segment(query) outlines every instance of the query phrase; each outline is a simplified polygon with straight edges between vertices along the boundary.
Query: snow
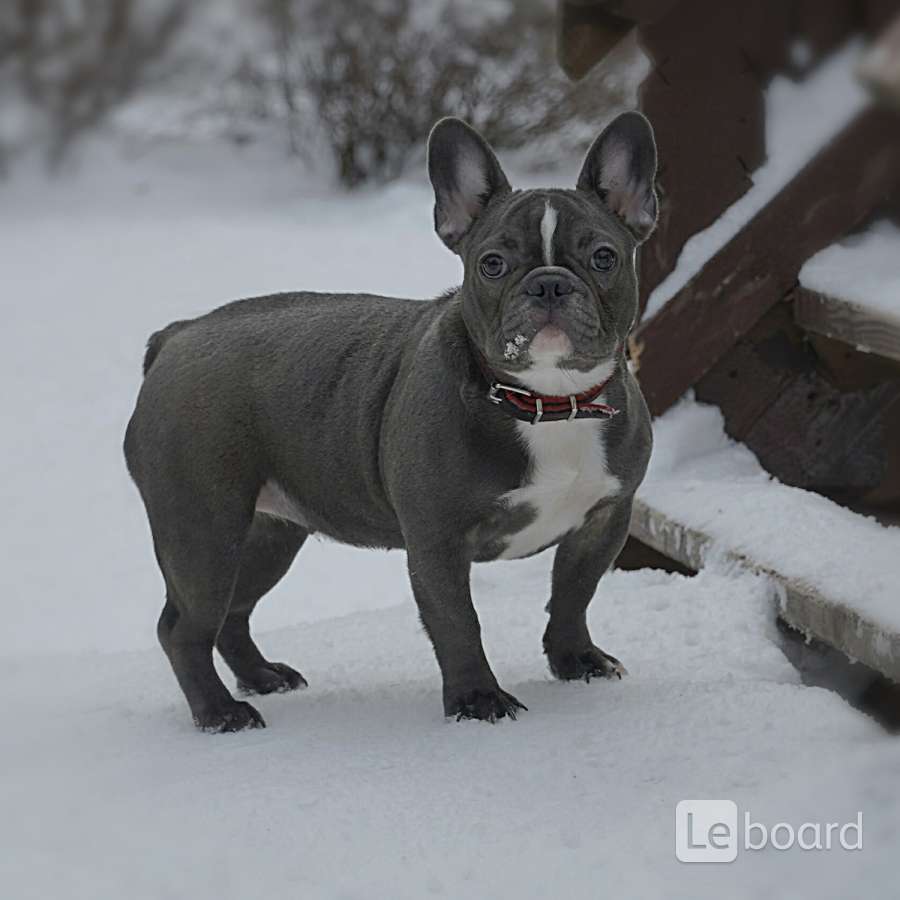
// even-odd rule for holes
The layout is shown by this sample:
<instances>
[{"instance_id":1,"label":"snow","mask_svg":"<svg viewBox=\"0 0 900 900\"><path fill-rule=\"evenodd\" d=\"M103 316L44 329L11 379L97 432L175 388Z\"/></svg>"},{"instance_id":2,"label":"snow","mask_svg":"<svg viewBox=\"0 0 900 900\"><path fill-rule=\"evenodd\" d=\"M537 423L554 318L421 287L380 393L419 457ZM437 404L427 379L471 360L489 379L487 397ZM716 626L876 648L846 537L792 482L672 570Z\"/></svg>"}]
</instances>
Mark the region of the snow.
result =
<instances>
[{"instance_id":1,"label":"snow","mask_svg":"<svg viewBox=\"0 0 900 900\"><path fill-rule=\"evenodd\" d=\"M712 554L724 550L742 554L763 567L808 586L894 632L900 632L900 527L885 527L874 519L852 512L819 495L784 485L769 476L747 448L732 441L725 433L721 412L716 407L698 404L689 396L655 422L655 444L648 474L637 495L660 512L713 538Z\"/></svg>"},{"instance_id":2,"label":"snow","mask_svg":"<svg viewBox=\"0 0 900 900\"><path fill-rule=\"evenodd\" d=\"M459 265L433 234L425 186L402 184L352 199L300 178L286 164L268 156L200 148L191 153L164 146L152 159L121 160L106 148L95 148L91 165L78 175L47 182L36 173L24 173L0 190L0 267L4 282L2 358L6 423L16 423L1 449L4 506L16 512L2 524L3 545L17 569L0 575L12 612L4 627L5 649L10 654L153 646L162 590L139 498L125 471L120 445L139 385L143 346L150 333L169 321L200 313L231 298L299 288L435 295L458 281ZM307 549L307 576L288 590L280 587L258 615L266 628L295 622L301 617L328 615L335 595L348 598L336 613L395 604L407 597L383 588L381 574L405 569L401 557L378 553L346 558L329 545L317 543Z\"/></svg>"},{"instance_id":3,"label":"snow","mask_svg":"<svg viewBox=\"0 0 900 900\"><path fill-rule=\"evenodd\" d=\"M802 885L816 898L882 894L893 884L900 795L895 744L834 694L804 686L779 649L772 618L773 587L762 578L709 568L693 579L651 571L610 574L589 614L598 644L621 658L632 674L621 682L562 684L550 679L540 648L551 556L477 566L472 579L487 651L502 684L531 708L515 724L446 723L441 715L439 674L410 597L403 556L309 541L290 575L260 607L256 624L265 652L299 667L311 684L305 692L257 699L269 729L217 737L197 733L153 633L163 595L141 506L121 460L120 442L138 385L143 342L156 327L238 296L299 287L430 296L457 282L460 267L432 232L426 177L351 196L336 193L260 150L163 145L124 156L102 144L57 180L22 168L0 188L0 267L5 285L0 359L4 389L3 490L0 676L5 724L0 733L0 880L4 897L26 898L241 898L268 894L312 898L459 896L513 898L561 896L690 897L798 896ZM866 816L864 853L758 852L727 866L684 866L674 860L673 820L678 799L721 796L778 820ZM702 448L706 474L740 478L741 491L764 490L751 458L714 437L700 411L696 431L711 438L706 447L664 418L655 475L691 469L687 456ZM861 586L872 576L854 566Z\"/></svg>"},{"instance_id":4,"label":"snow","mask_svg":"<svg viewBox=\"0 0 900 900\"><path fill-rule=\"evenodd\" d=\"M803 82L796 82L785 76L774 77L766 91L765 110L767 160L751 175L753 186L708 227L692 236L683 246L674 270L653 289L648 300L644 320L649 320L693 278L716 253L720 250L797 175L804 166L862 110L868 97L856 79L855 66L861 49L858 41L852 41L823 61Z\"/></svg>"},{"instance_id":5,"label":"snow","mask_svg":"<svg viewBox=\"0 0 900 900\"><path fill-rule=\"evenodd\" d=\"M763 580L706 572L693 579L650 572L614 574L590 614L593 631L626 663L631 674L621 682L564 684L551 682L539 649L550 559L544 557L477 568L474 582L488 653L504 685L531 707L515 724L445 723L439 713L440 686L432 655L411 603L268 633L263 646L278 658L296 662L311 683L307 692L257 699L269 729L216 738L194 732L162 655L156 651L39 657L3 666L7 731L0 878L19 898L55 896L64 877L67 897L246 897L278 892L305 897L545 897L562 885L567 895L590 895L598 883L619 896L752 896L752 883L776 863L763 855L714 873L675 863L672 825L675 803L686 796L724 796L781 820L798 814L777 796L812 772L839 768L890 743L872 724L828 692L803 687L773 641L769 589ZM853 883L869 859L829 857L821 877ZM817 815L832 817L835 805L826 799L813 808ZM810 858L806 878L823 864Z\"/></svg>"},{"instance_id":6,"label":"snow","mask_svg":"<svg viewBox=\"0 0 900 900\"><path fill-rule=\"evenodd\" d=\"M871 225L866 231L849 237L824 249L810 258L801 269L799 278L802 285L810 289L854 304L883 319L888 319L900 327L900 228L888 220L881 220Z\"/></svg>"}]
</instances>

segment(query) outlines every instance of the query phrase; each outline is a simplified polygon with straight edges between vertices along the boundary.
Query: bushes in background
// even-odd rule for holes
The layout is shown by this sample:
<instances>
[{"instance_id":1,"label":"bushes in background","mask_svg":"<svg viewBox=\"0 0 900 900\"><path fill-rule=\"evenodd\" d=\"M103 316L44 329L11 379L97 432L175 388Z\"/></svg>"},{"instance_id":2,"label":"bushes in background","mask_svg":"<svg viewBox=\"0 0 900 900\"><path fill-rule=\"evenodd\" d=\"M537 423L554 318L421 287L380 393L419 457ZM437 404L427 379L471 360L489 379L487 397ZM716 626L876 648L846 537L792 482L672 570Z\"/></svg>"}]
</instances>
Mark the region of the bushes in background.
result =
<instances>
[{"instance_id":1,"label":"bushes in background","mask_svg":"<svg viewBox=\"0 0 900 900\"><path fill-rule=\"evenodd\" d=\"M499 149L546 143L548 152L563 138L568 150L587 142L610 107L626 104L629 84L596 72L575 86L567 82L554 58L555 4L550 0L231 0L193 6L184 0L14 0L0 9L0 104L27 112L32 122L29 143L40 142L51 159L59 159L76 138L155 92L158 107L188 133L202 120L204 131L247 140L282 133L290 152L329 159L340 182L349 187L398 175L421 151L431 125L443 115L457 115L474 124ZM160 115L143 113L147 126L158 124ZM0 116L0 149L4 138Z\"/></svg>"}]
</instances>

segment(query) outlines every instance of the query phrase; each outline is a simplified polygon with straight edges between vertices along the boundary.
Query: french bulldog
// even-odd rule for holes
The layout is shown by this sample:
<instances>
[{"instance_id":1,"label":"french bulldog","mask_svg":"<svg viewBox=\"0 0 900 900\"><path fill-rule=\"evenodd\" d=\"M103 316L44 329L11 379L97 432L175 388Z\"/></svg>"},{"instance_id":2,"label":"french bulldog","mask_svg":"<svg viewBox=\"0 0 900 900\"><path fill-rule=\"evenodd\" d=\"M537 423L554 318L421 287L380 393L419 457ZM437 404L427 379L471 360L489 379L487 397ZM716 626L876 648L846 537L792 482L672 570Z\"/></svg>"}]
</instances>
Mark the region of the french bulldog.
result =
<instances>
[{"instance_id":1,"label":"french bulldog","mask_svg":"<svg viewBox=\"0 0 900 900\"><path fill-rule=\"evenodd\" d=\"M575 189L512 190L492 149L475 130L456 118L441 119L430 133L427 158L437 235L464 263L463 285L427 302L362 294L286 293L235 301L195 319L176 322L149 337L144 378L123 445L128 466L145 506L167 595L157 632L198 727L218 732L265 726L256 708L234 698L213 668L214 647L234 672L239 692L264 694L307 686L297 669L264 657L251 636L249 618L258 601L284 576L308 535L314 531L356 547L406 549L412 591L442 674L445 716L495 721L527 708L499 685L486 657L469 586L473 562L526 557L556 545L543 649L553 674L561 680L622 677L623 664L594 644L586 624L586 607L626 539L634 494L645 473L652 445L649 412L626 362L625 341L639 314L635 253L657 222L656 150L651 127L642 114L627 111L606 127L587 153Z\"/></svg>"}]
</instances>

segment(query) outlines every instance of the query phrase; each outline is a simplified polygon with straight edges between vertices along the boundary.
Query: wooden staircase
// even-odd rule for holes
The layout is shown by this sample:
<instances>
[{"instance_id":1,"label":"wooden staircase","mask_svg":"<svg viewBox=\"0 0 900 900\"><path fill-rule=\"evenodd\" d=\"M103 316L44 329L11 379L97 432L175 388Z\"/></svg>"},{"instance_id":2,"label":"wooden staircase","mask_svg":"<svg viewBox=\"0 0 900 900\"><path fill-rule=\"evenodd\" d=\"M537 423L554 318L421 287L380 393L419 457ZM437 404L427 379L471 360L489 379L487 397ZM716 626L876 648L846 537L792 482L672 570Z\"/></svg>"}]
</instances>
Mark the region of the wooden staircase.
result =
<instances>
[{"instance_id":1,"label":"wooden staircase","mask_svg":"<svg viewBox=\"0 0 900 900\"><path fill-rule=\"evenodd\" d=\"M830 0L826 3L748 0L737 15L723 15L724 4L701 0L571 1L577 8L581 43L567 51L564 27L560 55L574 74L584 70L590 49L586 22L594 21L598 59L613 36L633 28L654 66L641 91L641 105L656 127L660 157L661 231L649 241L640 261L643 303L674 272L687 243L726 217L755 187L754 174L766 164L766 93L776 76L812 81L840 53L855 52L853 41L880 40L882 49L855 61L872 93L772 196L710 251L637 329L630 348L652 414L681 415L673 406L688 392L721 410L726 435L750 449L775 482L757 497L762 514L771 516L771 535L744 536L730 512L742 499L720 480L695 477L680 488L677 477L647 482L639 494L632 523L633 540L692 570L713 559L768 575L779 590L779 618L900 684L900 529L879 527L869 516L900 523L900 292L868 304L833 287L847 278L815 279L833 257L866 273L865 233L894 228L900 220L900 22L897 0ZM787 511L807 505L799 488L830 498L815 506L802 566L779 555L776 541ZM829 557L816 558L816 521L823 531L840 527L845 543L821 542ZM856 588L840 578L820 578L816 571L865 571ZM641 556L633 544L624 557ZM883 602L869 603L873 590Z\"/></svg>"}]
</instances>

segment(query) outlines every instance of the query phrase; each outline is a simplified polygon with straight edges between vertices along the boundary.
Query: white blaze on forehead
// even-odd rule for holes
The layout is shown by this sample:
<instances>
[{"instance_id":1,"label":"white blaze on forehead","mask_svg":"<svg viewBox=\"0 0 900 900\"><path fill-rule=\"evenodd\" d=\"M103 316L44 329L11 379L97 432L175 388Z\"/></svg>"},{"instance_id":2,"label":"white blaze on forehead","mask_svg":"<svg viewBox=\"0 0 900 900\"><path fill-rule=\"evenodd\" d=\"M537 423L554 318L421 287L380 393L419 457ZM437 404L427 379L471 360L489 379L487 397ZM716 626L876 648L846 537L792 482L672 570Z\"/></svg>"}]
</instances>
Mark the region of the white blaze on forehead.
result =
<instances>
[{"instance_id":1,"label":"white blaze on forehead","mask_svg":"<svg viewBox=\"0 0 900 900\"><path fill-rule=\"evenodd\" d=\"M558 217L557 212L548 199L545 204L544 212L540 224L540 231L542 240L544 264L547 266L553 266L553 250L552 246L553 236L557 225Z\"/></svg>"}]
</instances>

